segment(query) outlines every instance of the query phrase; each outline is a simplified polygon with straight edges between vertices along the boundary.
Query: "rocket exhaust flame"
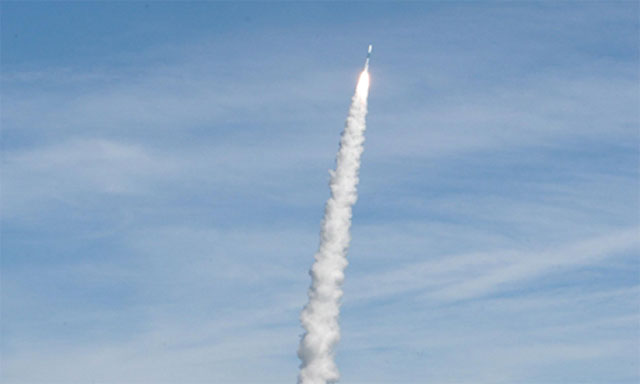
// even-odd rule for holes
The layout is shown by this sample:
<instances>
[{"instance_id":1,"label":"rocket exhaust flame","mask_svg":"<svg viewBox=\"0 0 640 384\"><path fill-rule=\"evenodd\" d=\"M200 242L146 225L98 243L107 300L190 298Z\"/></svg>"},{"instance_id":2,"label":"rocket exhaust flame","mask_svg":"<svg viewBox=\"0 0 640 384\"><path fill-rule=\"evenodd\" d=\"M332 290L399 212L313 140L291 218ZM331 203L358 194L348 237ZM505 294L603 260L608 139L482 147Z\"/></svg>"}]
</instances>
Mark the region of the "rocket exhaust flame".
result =
<instances>
[{"instance_id":1,"label":"rocket exhaust flame","mask_svg":"<svg viewBox=\"0 0 640 384\"><path fill-rule=\"evenodd\" d=\"M356 97L365 99L365 102L368 95L369 85L370 81L370 77L367 69L366 69L360 74L359 79L356 88Z\"/></svg>"},{"instance_id":2,"label":"rocket exhaust flame","mask_svg":"<svg viewBox=\"0 0 640 384\"><path fill-rule=\"evenodd\" d=\"M349 244L352 208L357 199L357 190L358 176L366 126L367 100L370 80L368 71L369 57L371 50L370 45L364 69L360 75L341 139L340 146L336 159L336 170L331 172L330 184L331 196L326 204L320 239L320 245L310 272L312 280L308 293L309 300L301 314L301 323L306 332L302 338L298 351L298 355L302 362L298 380L299 384L323 384L335 382L339 379L339 373L334 360L334 348L341 336L338 321L344 274L344 270L348 263L346 255Z\"/></svg>"}]
</instances>

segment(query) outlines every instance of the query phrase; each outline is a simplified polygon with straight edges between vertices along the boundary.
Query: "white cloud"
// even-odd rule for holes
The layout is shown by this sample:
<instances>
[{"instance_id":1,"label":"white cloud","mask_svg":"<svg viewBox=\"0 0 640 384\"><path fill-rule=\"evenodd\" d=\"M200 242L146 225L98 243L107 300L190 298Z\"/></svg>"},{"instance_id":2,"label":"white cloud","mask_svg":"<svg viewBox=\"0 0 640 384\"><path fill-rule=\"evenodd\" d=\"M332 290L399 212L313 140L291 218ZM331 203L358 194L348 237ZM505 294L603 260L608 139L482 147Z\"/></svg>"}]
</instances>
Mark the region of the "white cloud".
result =
<instances>
[{"instance_id":1,"label":"white cloud","mask_svg":"<svg viewBox=\"0 0 640 384\"><path fill-rule=\"evenodd\" d=\"M409 264L402 267L366 275L360 275L360 279L348 282L349 288L346 297L347 301L369 300L408 294L418 294L426 300L447 301L474 298L498 291L510 286L527 283L546 274L560 272L565 269L578 268L599 263L621 255L625 256L632 252L638 252L640 243L638 227L625 230L618 231L539 251L515 250L508 249L456 255L442 255L428 261Z\"/></svg>"}]
</instances>

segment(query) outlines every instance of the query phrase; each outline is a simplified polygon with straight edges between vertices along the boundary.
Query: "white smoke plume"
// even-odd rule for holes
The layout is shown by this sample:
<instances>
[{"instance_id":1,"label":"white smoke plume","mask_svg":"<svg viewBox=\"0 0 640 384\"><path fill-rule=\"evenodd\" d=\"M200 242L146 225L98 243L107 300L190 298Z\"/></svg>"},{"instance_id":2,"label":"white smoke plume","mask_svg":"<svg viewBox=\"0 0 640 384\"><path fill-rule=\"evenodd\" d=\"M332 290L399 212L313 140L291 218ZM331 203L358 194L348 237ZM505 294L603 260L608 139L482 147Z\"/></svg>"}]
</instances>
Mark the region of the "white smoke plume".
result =
<instances>
[{"instance_id":1,"label":"white smoke plume","mask_svg":"<svg viewBox=\"0 0 640 384\"><path fill-rule=\"evenodd\" d=\"M302 338L298 351L298 355L302 362L298 380L299 384L323 384L336 382L339 378L339 373L334 360L334 348L340 337L338 318L344 277L344 270L348 263L346 255L350 240L350 230L353 205L357 199L358 176L366 126L367 102L369 86L368 59L367 64L360 76L341 138L340 147L336 159L336 170L331 172L330 184L331 196L326 204L320 239L319 249L315 255L315 261L310 270L312 281L308 293L309 300L301 314L301 323L306 332Z\"/></svg>"}]
</instances>

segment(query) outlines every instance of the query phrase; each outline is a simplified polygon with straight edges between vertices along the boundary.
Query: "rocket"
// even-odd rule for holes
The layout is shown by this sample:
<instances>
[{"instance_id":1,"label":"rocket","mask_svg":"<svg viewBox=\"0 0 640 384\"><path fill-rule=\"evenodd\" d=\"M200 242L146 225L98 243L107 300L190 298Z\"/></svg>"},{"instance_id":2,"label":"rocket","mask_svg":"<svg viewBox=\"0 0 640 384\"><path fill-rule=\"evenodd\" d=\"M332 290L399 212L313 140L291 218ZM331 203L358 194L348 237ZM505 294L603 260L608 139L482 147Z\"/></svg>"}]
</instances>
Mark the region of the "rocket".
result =
<instances>
[{"instance_id":1,"label":"rocket","mask_svg":"<svg viewBox=\"0 0 640 384\"><path fill-rule=\"evenodd\" d=\"M371 43L368 47L368 51L365 63L364 71L368 71L369 61L370 61L370 57L372 50L372 46Z\"/></svg>"}]
</instances>

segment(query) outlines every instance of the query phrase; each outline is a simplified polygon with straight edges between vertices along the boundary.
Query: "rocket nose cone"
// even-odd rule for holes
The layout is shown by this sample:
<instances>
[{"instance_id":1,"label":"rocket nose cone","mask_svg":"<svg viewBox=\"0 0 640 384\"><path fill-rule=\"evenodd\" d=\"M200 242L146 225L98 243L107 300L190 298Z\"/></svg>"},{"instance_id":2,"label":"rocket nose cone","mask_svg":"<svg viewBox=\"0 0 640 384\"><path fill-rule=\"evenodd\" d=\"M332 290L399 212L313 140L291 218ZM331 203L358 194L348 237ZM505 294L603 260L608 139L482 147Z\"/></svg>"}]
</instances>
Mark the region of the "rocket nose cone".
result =
<instances>
[{"instance_id":1,"label":"rocket nose cone","mask_svg":"<svg viewBox=\"0 0 640 384\"><path fill-rule=\"evenodd\" d=\"M369 45L368 49L368 53L371 53L372 51L372 45Z\"/></svg>"}]
</instances>

